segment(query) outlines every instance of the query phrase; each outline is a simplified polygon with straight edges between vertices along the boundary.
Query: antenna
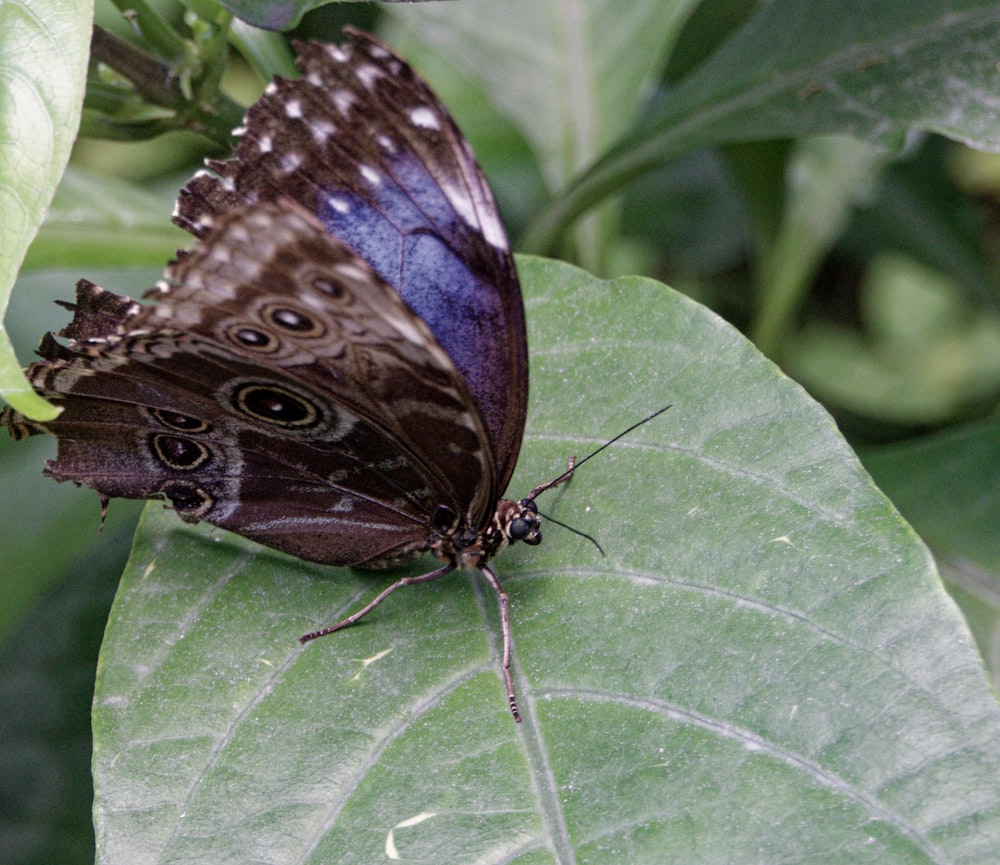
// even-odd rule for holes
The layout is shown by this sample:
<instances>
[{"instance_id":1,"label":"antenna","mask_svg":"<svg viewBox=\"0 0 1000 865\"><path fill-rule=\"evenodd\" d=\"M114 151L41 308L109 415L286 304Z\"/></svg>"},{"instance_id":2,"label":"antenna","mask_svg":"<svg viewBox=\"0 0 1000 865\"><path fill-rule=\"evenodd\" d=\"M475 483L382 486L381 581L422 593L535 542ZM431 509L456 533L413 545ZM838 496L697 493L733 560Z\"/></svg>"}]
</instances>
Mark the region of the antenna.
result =
<instances>
[{"instance_id":1,"label":"antenna","mask_svg":"<svg viewBox=\"0 0 1000 865\"><path fill-rule=\"evenodd\" d=\"M553 480L542 484L533 489L521 502L527 501L534 503L534 499L543 492L569 480L577 468L601 452L639 427L652 420L669 409L672 405L667 405L630 426L606 442L581 460L577 461L575 456L570 458L568 469ZM595 538L560 521L538 510L539 515L551 522L589 541L597 548L601 555L605 555L604 550Z\"/></svg>"},{"instance_id":2,"label":"antenna","mask_svg":"<svg viewBox=\"0 0 1000 865\"><path fill-rule=\"evenodd\" d=\"M559 476L553 480L542 484L533 489L524 499L533 500L543 492L569 480L580 466L639 427L654 419L669 409L672 405L668 405L654 412L616 435L578 462L575 457L571 457L568 469Z\"/></svg>"}]
</instances>

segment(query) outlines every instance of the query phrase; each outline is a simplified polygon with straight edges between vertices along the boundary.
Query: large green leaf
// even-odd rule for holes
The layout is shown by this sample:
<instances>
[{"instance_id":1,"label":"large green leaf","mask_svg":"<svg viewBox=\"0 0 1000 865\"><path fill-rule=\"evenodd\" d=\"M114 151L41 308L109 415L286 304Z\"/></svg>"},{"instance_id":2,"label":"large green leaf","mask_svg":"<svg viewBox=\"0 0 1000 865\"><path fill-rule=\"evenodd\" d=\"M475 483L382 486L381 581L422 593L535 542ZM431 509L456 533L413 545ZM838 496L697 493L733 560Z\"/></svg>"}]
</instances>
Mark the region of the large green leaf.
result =
<instances>
[{"instance_id":1,"label":"large green leaf","mask_svg":"<svg viewBox=\"0 0 1000 865\"><path fill-rule=\"evenodd\" d=\"M378 862L624 862L993 863L1000 845L1000 713L960 617L942 590L925 549L868 478L826 414L728 325L662 285L634 278L603 283L557 262L523 259L533 367L529 427L512 490L515 495L560 472L569 454L584 454L643 414L670 401L672 409L582 468L570 484L542 497L542 509L600 538L608 555L552 525L541 548L513 547L495 563L512 601L516 677L525 723L515 726L506 710L497 661L499 643L495 599L480 579L457 576L397 593L362 624L302 648L295 637L355 609L394 577L318 567L280 556L218 531L188 528L158 506L149 507L112 613L99 669L94 715L97 830L100 862Z\"/></svg>"}]
</instances>

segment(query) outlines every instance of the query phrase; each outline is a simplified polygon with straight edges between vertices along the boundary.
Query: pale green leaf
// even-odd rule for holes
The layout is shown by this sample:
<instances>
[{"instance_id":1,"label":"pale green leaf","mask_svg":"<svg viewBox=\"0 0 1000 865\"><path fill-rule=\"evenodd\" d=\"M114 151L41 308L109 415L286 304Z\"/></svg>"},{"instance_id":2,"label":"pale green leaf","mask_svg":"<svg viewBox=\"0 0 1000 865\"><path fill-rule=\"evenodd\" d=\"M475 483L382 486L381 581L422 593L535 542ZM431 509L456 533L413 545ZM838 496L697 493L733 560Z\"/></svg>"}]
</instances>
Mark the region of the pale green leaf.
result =
<instances>
[{"instance_id":1,"label":"pale green leaf","mask_svg":"<svg viewBox=\"0 0 1000 865\"><path fill-rule=\"evenodd\" d=\"M530 145L549 193L564 188L571 178L591 164L630 128L655 87L673 43L694 3L690 0L633 0L626 4L612 0L508 0L501 4L485 0L465 0L461 3L434 3L393 6L391 21L403 26L388 29L388 40L395 45L403 44L402 28L411 29L421 43L430 47L435 63L447 62L453 82L455 71L476 84L484 100L512 122ZM580 260L596 271L606 266L605 254L615 235L617 215L613 206L579 227L576 238ZM433 64L428 70L431 84L438 85ZM419 51L407 50L406 54L419 61Z\"/></svg>"},{"instance_id":2,"label":"pale green leaf","mask_svg":"<svg viewBox=\"0 0 1000 865\"><path fill-rule=\"evenodd\" d=\"M89 49L91 3L53 0L37 3L13 0L0 4L0 214L0 318L5 312L11 289L27 249L43 217L67 161L78 125ZM0 395L24 413L40 418L52 418L56 412L29 389L5 332L0 327Z\"/></svg>"}]
</instances>

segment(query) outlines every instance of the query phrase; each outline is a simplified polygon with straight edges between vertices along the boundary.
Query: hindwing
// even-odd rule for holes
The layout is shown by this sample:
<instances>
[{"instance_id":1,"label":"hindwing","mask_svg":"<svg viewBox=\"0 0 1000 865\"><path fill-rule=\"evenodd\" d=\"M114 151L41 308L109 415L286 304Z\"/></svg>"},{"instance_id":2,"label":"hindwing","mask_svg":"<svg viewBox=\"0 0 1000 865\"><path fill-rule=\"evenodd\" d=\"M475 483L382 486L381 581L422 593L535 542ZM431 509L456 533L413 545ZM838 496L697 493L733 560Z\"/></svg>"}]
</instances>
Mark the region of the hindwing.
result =
<instances>
[{"instance_id":1,"label":"hindwing","mask_svg":"<svg viewBox=\"0 0 1000 865\"><path fill-rule=\"evenodd\" d=\"M433 515L442 506L478 527L489 520L497 498L495 464L488 434L462 377L428 328L370 266L302 209L279 201L220 216L202 241L170 267L152 305L143 306L82 282L68 346L49 339L43 346L44 360L29 367L30 381L64 410L57 420L30 428L59 436L59 457L48 469L54 477L86 483L108 497L168 497L182 516L207 521L307 559L348 565L423 549Z\"/></svg>"}]
</instances>

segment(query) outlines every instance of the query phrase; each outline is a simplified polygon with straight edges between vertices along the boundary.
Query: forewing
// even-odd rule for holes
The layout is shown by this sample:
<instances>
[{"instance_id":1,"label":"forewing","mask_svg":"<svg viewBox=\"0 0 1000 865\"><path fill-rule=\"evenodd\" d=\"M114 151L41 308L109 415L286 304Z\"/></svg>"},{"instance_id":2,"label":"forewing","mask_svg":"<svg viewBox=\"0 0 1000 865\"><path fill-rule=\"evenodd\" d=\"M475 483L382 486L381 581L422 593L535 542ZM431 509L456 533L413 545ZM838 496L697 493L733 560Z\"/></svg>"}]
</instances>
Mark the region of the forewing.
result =
<instances>
[{"instance_id":1,"label":"forewing","mask_svg":"<svg viewBox=\"0 0 1000 865\"><path fill-rule=\"evenodd\" d=\"M527 394L527 356L522 302L514 264L492 194L467 143L440 101L403 61L371 37L355 32L353 44L338 46L312 42L297 45L302 80L276 80L248 112L234 159L209 164L215 174L202 173L189 183L180 196L174 221L197 234L205 233L214 216L256 201L289 197L319 216L328 229L373 266L428 326L464 378L489 431L498 464L499 489L504 491L517 458L524 426Z\"/></svg>"}]
</instances>

